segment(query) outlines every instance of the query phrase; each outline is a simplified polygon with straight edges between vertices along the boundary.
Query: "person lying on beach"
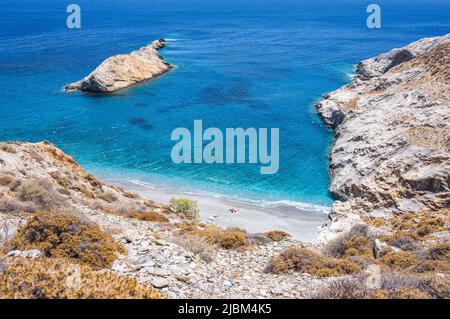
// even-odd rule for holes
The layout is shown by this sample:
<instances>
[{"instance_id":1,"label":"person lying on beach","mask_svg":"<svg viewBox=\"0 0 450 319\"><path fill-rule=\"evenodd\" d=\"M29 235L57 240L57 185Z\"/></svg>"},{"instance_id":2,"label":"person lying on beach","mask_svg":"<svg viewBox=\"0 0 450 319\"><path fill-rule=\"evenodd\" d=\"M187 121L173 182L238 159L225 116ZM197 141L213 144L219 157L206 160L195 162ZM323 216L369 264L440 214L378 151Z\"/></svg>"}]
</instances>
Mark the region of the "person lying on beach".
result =
<instances>
[{"instance_id":1,"label":"person lying on beach","mask_svg":"<svg viewBox=\"0 0 450 319\"><path fill-rule=\"evenodd\" d=\"M232 208L231 209L230 207L229 212L233 214L237 214L239 212L238 209Z\"/></svg>"}]
</instances>

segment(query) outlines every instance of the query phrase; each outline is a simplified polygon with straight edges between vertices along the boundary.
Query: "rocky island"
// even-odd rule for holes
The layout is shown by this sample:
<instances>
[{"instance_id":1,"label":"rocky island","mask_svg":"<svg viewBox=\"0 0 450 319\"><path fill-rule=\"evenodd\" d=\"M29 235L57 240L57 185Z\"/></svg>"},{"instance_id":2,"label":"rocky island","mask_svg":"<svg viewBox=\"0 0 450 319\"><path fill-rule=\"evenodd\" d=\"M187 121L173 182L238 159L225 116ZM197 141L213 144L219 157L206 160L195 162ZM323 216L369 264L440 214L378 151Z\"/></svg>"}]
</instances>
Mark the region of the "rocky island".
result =
<instances>
[{"instance_id":1,"label":"rocky island","mask_svg":"<svg viewBox=\"0 0 450 319\"><path fill-rule=\"evenodd\" d=\"M174 67L167 63L159 53L159 50L165 47L165 39L160 39L153 42L149 45L138 50L134 51L129 54L121 54L110 57L103 62L91 73L83 79L77 82L69 84L64 88L66 92L78 90L93 93L110 93L147 81L154 79L171 70Z\"/></svg>"}]
</instances>

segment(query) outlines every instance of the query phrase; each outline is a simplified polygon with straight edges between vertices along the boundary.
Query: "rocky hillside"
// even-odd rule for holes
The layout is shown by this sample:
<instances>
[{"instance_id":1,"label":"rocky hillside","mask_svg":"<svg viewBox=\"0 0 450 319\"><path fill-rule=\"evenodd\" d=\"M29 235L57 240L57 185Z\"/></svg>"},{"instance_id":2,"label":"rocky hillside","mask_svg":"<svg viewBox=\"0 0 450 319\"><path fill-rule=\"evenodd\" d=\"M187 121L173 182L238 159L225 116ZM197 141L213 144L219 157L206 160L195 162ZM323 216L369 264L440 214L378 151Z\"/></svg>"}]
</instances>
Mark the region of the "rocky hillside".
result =
<instances>
[{"instance_id":1,"label":"rocky hillside","mask_svg":"<svg viewBox=\"0 0 450 319\"><path fill-rule=\"evenodd\" d=\"M156 289L171 298L223 298L302 297L316 280L304 273L274 275L264 271L268 262L285 248L302 245L281 231L264 234L249 234L240 229L224 229L212 224L205 224L196 218L195 211L189 212L180 208L158 204L104 183L85 171L70 157L48 142L36 143L9 142L0 144L0 244L4 247L0 255L0 269L11 267L7 277L0 271L0 297L40 297L26 292L20 294L24 274L14 271L15 267L31 272L29 268L45 270L47 263L52 270L55 258L68 267L62 277L82 276L78 282L103 281L96 274L97 268L108 269L111 273L120 275L117 285L136 287L137 291L144 288L120 278L136 278L140 284L148 285L143 294L134 291L126 292L118 288L116 296L112 291L102 292L85 290L65 292L64 283L31 282L30 287L36 285L41 289L50 289L50 293L42 297L83 298L90 296L144 298L159 296L150 289ZM48 285L59 287L62 291L55 295ZM115 247L108 236L112 236L123 248ZM73 271L73 264L81 264L79 270ZM18 285L18 291L4 288ZM95 268L90 271L82 267ZM91 282L88 287L96 287Z\"/></svg>"},{"instance_id":2,"label":"rocky hillside","mask_svg":"<svg viewBox=\"0 0 450 319\"><path fill-rule=\"evenodd\" d=\"M450 34L441 37L422 39L403 48L397 49L359 63L357 67L357 75L351 83L329 94L317 105L317 109L324 121L334 129L335 141L330 154L330 167L332 178L330 190L337 200L333 205L332 214L334 222L329 230L322 233L325 238L347 229L356 222L363 220L372 222L376 219L386 220L405 213L441 213L448 216L450 205Z\"/></svg>"}]
</instances>

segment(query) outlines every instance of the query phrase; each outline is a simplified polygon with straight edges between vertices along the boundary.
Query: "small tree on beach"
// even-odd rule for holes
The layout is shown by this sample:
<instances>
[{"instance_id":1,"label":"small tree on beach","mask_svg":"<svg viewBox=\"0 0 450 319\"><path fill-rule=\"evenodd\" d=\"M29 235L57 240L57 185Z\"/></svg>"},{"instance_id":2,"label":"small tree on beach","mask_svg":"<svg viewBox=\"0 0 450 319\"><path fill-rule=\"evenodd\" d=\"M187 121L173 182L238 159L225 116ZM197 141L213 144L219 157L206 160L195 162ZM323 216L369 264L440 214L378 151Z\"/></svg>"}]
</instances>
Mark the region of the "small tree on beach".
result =
<instances>
[{"instance_id":1,"label":"small tree on beach","mask_svg":"<svg viewBox=\"0 0 450 319\"><path fill-rule=\"evenodd\" d=\"M195 219L199 219L199 210L197 205L197 201L185 198L172 198L169 203L169 207L173 210L174 210L176 214L184 215L189 218Z\"/></svg>"}]
</instances>

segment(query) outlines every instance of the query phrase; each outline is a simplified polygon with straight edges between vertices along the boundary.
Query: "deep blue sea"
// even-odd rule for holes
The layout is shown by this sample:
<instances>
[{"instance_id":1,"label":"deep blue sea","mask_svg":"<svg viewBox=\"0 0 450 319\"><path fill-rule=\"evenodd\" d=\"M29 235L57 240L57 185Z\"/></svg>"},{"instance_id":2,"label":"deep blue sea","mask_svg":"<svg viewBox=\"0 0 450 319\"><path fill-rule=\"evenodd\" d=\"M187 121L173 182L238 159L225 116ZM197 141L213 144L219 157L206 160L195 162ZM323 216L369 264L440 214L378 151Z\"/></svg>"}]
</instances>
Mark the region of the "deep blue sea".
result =
<instances>
[{"instance_id":1,"label":"deep blue sea","mask_svg":"<svg viewBox=\"0 0 450 319\"><path fill-rule=\"evenodd\" d=\"M450 32L450 1L424 0L390 0L376 1L382 8L382 29L366 28L366 6L375 1L353 0L336 1L240 0L187 0L131 1L77 0L67 1L1 0L0 8L0 140L50 141L71 155L90 171L104 177L130 178L191 191L200 191L258 200L293 201L326 206L333 202L327 190L329 180L327 155L332 143L332 132L323 125L315 112L314 104L322 95L349 82L354 65L359 61L426 36L436 36ZM172 163L170 154L173 143L170 138L172 130L178 127L192 127L194 119L202 119L205 127L280 128L280 171L274 175L259 175L259 165L179 165ZM76 93L66 94L61 90L64 85L84 77L106 58L113 54L130 52L160 37L168 39L168 47L161 52L166 60L177 66L175 70L152 82L109 96L93 96ZM82 29L72 31L66 27L66 5L77 2L81 8Z\"/></svg>"}]
</instances>

